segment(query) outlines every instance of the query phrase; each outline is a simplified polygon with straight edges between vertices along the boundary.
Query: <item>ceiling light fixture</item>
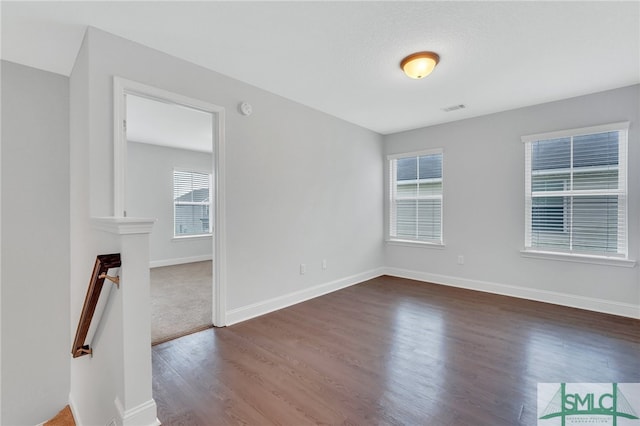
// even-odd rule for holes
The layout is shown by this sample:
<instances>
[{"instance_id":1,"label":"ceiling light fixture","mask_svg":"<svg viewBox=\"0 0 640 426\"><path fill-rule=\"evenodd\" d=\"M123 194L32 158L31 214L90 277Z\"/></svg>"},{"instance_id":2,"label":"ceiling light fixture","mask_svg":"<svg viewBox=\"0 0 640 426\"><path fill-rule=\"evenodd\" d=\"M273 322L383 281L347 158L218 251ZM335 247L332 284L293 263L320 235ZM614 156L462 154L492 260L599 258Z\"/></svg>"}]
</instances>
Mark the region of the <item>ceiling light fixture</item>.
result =
<instances>
[{"instance_id":1,"label":"ceiling light fixture","mask_svg":"<svg viewBox=\"0 0 640 426\"><path fill-rule=\"evenodd\" d=\"M439 55L433 52L418 52L405 57L401 62L401 67L407 76L414 79L420 79L430 74L438 63L439 61Z\"/></svg>"}]
</instances>

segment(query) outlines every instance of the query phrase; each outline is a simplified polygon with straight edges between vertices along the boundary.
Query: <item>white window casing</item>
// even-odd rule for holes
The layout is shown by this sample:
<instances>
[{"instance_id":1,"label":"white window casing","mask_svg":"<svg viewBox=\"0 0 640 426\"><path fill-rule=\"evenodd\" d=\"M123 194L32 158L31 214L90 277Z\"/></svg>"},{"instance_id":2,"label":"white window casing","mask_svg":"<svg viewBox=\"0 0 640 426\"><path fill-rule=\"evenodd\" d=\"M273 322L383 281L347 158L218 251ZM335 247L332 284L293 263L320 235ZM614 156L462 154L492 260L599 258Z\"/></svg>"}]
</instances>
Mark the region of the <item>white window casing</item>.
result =
<instances>
[{"instance_id":1,"label":"white window casing","mask_svg":"<svg viewBox=\"0 0 640 426\"><path fill-rule=\"evenodd\" d=\"M594 257L618 259L628 259L627 164L627 141L629 122L623 122L526 136L521 138L525 146L525 221L524 252L569 255L583 258Z\"/></svg>"},{"instance_id":2,"label":"white window casing","mask_svg":"<svg viewBox=\"0 0 640 426\"><path fill-rule=\"evenodd\" d=\"M212 177L211 173L185 170L181 169L174 169L173 174L173 200L174 222L174 238L199 237L212 234L212 208L211 199Z\"/></svg>"},{"instance_id":3,"label":"white window casing","mask_svg":"<svg viewBox=\"0 0 640 426\"><path fill-rule=\"evenodd\" d=\"M435 149L387 156L389 167L389 230L388 241L439 245L443 245L443 153L442 149Z\"/></svg>"}]
</instances>

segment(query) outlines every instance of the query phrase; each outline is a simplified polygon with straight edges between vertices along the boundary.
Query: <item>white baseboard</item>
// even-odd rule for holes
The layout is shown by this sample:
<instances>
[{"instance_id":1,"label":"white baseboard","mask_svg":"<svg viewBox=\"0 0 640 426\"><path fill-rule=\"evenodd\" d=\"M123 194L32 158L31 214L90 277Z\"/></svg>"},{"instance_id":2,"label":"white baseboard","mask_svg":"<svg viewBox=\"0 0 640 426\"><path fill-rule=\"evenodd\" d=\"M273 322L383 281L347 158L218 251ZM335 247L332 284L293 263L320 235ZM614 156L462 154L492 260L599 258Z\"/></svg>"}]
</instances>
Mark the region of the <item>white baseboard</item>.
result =
<instances>
[{"instance_id":1,"label":"white baseboard","mask_svg":"<svg viewBox=\"0 0 640 426\"><path fill-rule=\"evenodd\" d=\"M149 262L149 267L152 268L167 266L171 266L175 265L205 261L212 260L212 255L211 254L207 255L202 255L183 258L179 258L159 260Z\"/></svg>"},{"instance_id":2,"label":"white baseboard","mask_svg":"<svg viewBox=\"0 0 640 426\"><path fill-rule=\"evenodd\" d=\"M640 305L631 304L550 291L469 279L389 267L382 269L386 275L432 283L503 295L582 309L632 318L640 319Z\"/></svg>"},{"instance_id":3,"label":"white baseboard","mask_svg":"<svg viewBox=\"0 0 640 426\"><path fill-rule=\"evenodd\" d=\"M157 407L154 399L151 399L137 406L127 410L124 409L121 402L117 396L114 403L120 418L116 419L118 426L158 426L161 424L157 418Z\"/></svg>"},{"instance_id":4,"label":"white baseboard","mask_svg":"<svg viewBox=\"0 0 640 426\"><path fill-rule=\"evenodd\" d=\"M115 410L114 417L106 421L105 426L160 426L161 424L157 418L157 406L153 398L131 409L125 410L119 398L117 396L114 401ZM83 425L88 424L83 421L76 408L77 407L70 393L69 398L69 405L77 425Z\"/></svg>"},{"instance_id":5,"label":"white baseboard","mask_svg":"<svg viewBox=\"0 0 640 426\"><path fill-rule=\"evenodd\" d=\"M322 284L309 288L284 295L250 305L230 310L226 315L226 324L230 325L272 312L332 292L375 278L384 274L384 268L375 269Z\"/></svg>"},{"instance_id":6,"label":"white baseboard","mask_svg":"<svg viewBox=\"0 0 640 426\"><path fill-rule=\"evenodd\" d=\"M470 279L389 267L372 270L299 291L228 311L226 317L226 324L230 325L278 310L334 291L351 286L382 275L386 275L410 279L437 284L496 294L576 308L626 317L640 319L640 305L618 302L563 293Z\"/></svg>"}]
</instances>

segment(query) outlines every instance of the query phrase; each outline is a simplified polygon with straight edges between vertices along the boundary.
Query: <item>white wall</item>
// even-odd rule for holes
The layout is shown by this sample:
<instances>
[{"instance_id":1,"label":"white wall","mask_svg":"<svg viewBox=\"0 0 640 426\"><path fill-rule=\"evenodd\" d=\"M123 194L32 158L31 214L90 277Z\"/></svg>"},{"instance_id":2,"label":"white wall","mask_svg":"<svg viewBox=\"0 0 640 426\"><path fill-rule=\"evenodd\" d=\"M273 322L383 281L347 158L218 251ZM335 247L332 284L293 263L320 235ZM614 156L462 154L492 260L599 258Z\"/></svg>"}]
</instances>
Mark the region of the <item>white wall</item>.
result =
<instances>
[{"instance_id":1,"label":"white wall","mask_svg":"<svg viewBox=\"0 0 640 426\"><path fill-rule=\"evenodd\" d=\"M639 267L631 268L535 259L521 257L520 252L524 245L524 148L519 136L550 131L575 128L621 121L631 121L629 136L629 252L632 259L639 259L640 223L640 145L639 112L640 85L619 89L391 135L385 138L385 153L389 154L439 147L444 147L444 233L445 249L416 248L386 244L386 263L396 274L444 283L570 304L640 317ZM458 255L464 255L465 265L456 264Z\"/></svg>"},{"instance_id":2,"label":"white wall","mask_svg":"<svg viewBox=\"0 0 640 426\"><path fill-rule=\"evenodd\" d=\"M226 187L228 307L239 312L236 319L257 313L256 304L274 308L299 299L301 294L313 296L319 286L324 290L364 277L363 272L376 271L382 264L383 165L381 136L248 85L140 45L90 27L71 77L72 115L71 175L72 181L72 318L78 318L74 306L86 290L87 263L110 244L91 230L89 217L113 215L113 99L112 84L114 75L226 107ZM110 378L108 368L117 368L118 360L104 361L107 369L97 369L96 357L91 360L72 361L71 399L75 397L85 423L106 423L113 413L113 396L120 384L107 384ZM238 102L245 100L253 104L254 112L249 118L237 113ZM117 335L105 332L100 339L105 348L113 341L115 351L120 351ZM114 318L126 303L119 295L113 302ZM308 263L307 275L299 275L299 263ZM328 260L328 269L320 268L322 258ZM103 384L98 390L91 382Z\"/></svg>"},{"instance_id":3,"label":"white wall","mask_svg":"<svg viewBox=\"0 0 640 426\"><path fill-rule=\"evenodd\" d=\"M2 61L2 245L2 425L35 425L53 416L67 404L69 390L69 361L71 348L69 323L69 81L66 77L8 62Z\"/></svg>"},{"instance_id":4,"label":"white wall","mask_svg":"<svg viewBox=\"0 0 640 426\"><path fill-rule=\"evenodd\" d=\"M228 307L233 309L378 267L382 264L382 186L381 137L374 133L216 73L90 27L91 53L91 164L99 164L102 172L91 174L91 189L105 195L90 197L91 216L111 215L113 210L112 139L112 79L115 75L226 107L227 204L228 274L229 286ZM236 111L240 100L252 102L254 114L247 118ZM310 263L309 273L303 277L298 274L300 262ZM319 267L322 258L328 258L329 268L321 274Z\"/></svg>"},{"instance_id":5,"label":"white wall","mask_svg":"<svg viewBox=\"0 0 640 426\"><path fill-rule=\"evenodd\" d=\"M129 217L157 218L150 237L150 258L151 266L161 266L210 259L212 255L212 241L210 237L187 238L173 239L173 172L174 168L211 173L213 161L211 153L206 153L165 147L128 141L128 149L126 196L126 209Z\"/></svg>"}]
</instances>

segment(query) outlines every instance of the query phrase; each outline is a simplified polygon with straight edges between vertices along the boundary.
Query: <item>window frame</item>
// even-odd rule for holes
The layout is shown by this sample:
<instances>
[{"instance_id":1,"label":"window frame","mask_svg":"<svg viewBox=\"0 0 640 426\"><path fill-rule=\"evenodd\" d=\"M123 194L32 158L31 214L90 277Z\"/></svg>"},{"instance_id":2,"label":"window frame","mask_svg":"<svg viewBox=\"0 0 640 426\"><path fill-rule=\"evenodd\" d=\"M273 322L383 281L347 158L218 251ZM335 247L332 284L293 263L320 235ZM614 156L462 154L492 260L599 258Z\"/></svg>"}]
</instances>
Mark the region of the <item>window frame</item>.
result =
<instances>
[{"instance_id":1,"label":"window frame","mask_svg":"<svg viewBox=\"0 0 640 426\"><path fill-rule=\"evenodd\" d=\"M185 167L174 167L172 171L172 211L173 219L172 223L173 233L172 239L176 241L190 239L197 239L205 237L211 237L213 234L213 205L212 201L213 181L213 174L209 171L201 170ZM175 197L175 176L176 172L208 175L208 188L209 192L208 203L193 203L193 205L204 205L208 206L209 232L206 232L194 234L176 234L176 207L177 205Z\"/></svg>"},{"instance_id":2,"label":"window frame","mask_svg":"<svg viewBox=\"0 0 640 426\"><path fill-rule=\"evenodd\" d=\"M388 208L388 215L386 235L386 242L390 244L399 245L440 248L444 248L444 149L440 148L429 149L402 153L387 155L388 179L388 190L387 194ZM394 231L397 225L394 222L396 216L397 186L397 169L395 166L397 159L414 158L438 154L442 156L441 165L441 174L440 178L441 190L439 195L421 196L417 194L415 197L406 197L405 199L440 199L440 228L439 232L440 236L439 240L431 239L414 239L402 237L398 237Z\"/></svg>"},{"instance_id":3,"label":"window frame","mask_svg":"<svg viewBox=\"0 0 640 426\"><path fill-rule=\"evenodd\" d=\"M525 210L524 247L521 251L523 256L547 259L554 259L592 263L599 263L624 266L635 266L635 261L629 260L628 171L628 136L629 122L619 122L608 124L521 136L521 140L524 145L525 153ZM582 196L616 196L622 207L618 207L617 235L622 238L617 241L616 253L590 253L586 251L580 251L570 248L557 250L547 247L532 246L533 214L533 201L536 192L538 197L546 197L560 196L569 197L573 200ZM618 131L618 187L614 189L593 189L583 190L572 188L566 189L553 191L534 191L532 187L533 173L532 147L534 142L599 134ZM563 220L563 226L568 233L567 224ZM574 175L575 171L571 167L570 176ZM565 209L563 216L570 215ZM573 163L573 151L570 156Z\"/></svg>"}]
</instances>

